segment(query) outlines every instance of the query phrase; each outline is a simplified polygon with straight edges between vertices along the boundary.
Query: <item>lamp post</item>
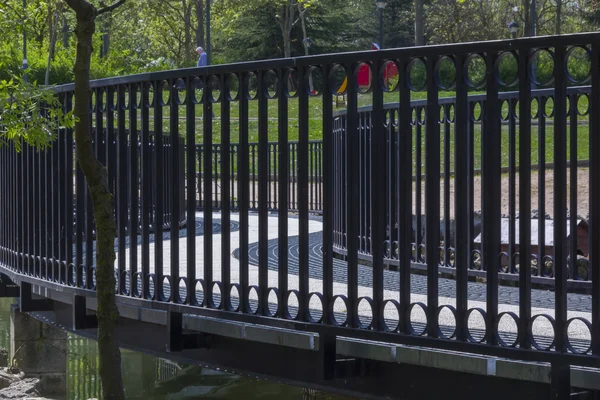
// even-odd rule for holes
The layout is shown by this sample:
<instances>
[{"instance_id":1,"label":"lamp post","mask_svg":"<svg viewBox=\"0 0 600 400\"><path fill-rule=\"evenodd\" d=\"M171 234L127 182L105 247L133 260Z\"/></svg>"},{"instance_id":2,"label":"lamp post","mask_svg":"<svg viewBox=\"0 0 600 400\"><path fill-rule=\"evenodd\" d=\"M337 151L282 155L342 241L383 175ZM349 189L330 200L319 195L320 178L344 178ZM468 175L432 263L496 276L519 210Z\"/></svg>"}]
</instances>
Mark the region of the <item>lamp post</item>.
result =
<instances>
[{"instance_id":1,"label":"lamp post","mask_svg":"<svg viewBox=\"0 0 600 400\"><path fill-rule=\"evenodd\" d=\"M26 83L27 81L26 70L28 69L27 50L27 38L25 26L25 15L27 14L26 7L27 7L26 0L23 0L23 10L24 14L23 19L22 33L23 37L23 56L22 63L23 75L23 79Z\"/></svg>"},{"instance_id":2,"label":"lamp post","mask_svg":"<svg viewBox=\"0 0 600 400\"><path fill-rule=\"evenodd\" d=\"M515 39L518 31L519 26L518 22L514 21L508 24L512 39Z\"/></svg>"},{"instance_id":3,"label":"lamp post","mask_svg":"<svg viewBox=\"0 0 600 400\"><path fill-rule=\"evenodd\" d=\"M383 48L383 10L386 6L388 1L384 0L376 0L376 5L378 9L379 13L379 44L380 48Z\"/></svg>"}]
</instances>

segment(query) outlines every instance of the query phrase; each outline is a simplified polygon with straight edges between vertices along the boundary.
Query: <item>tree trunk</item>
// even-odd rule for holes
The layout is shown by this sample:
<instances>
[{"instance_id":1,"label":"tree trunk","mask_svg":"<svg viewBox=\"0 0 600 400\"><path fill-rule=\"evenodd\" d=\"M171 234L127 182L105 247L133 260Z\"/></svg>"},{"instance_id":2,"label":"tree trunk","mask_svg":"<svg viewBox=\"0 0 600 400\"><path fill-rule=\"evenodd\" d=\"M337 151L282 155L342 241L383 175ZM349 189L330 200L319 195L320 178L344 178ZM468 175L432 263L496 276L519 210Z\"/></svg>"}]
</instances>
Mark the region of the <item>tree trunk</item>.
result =
<instances>
[{"instance_id":1,"label":"tree trunk","mask_svg":"<svg viewBox=\"0 0 600 400\"><path fill-rule=\"evenodd\" d=\"M523 36L526 37L531 36L531 29L530 0L524 0L522 1L522 5L524 24L524 32Z\"/></svg>"},{"instance_id":2,"label":"tree trunk","mask_svg":"<svg viewBox=\"0 0 600 400\"><path fill-rule=\"evenodd\" d=\"M63 38L63 48L65 49L69 48L69 39L70 37L68 24L66 14L65 16L65 11L63 10L62 24L63 24L62 28Z\"/></svg>"},{"instance_id":3,"label":"tree trunk","mask_svg":"<svg viewBox=\"0 0 600 400\"><path fill-rule=\"evenodd\" d=\"M199 46L204 47L204 0L198 0L195 2L196 10L197 25L196 30L196 44Z\"/></svg>"},{"instance_id":4,"label":"tree trunk","mask_svg":"<svg viewBox=\"0 0 600 400\"><path fill-rule=\"evenodd\" d=\"M561 34L562 28L562 12L563 0L556 0L556 16L555 33L557 34Z\"/></svg>"},{"instance_id":5,"label":"tree trunk","mask_svg":"<svg viewBox=\"0 0 600 400\"><path fill-rule=\"evenodd\" d=\"M303 10L302 5L299 1L298 6L298 10L301 23L301 25L303 33L303 46L305 51L305 55L308 56L309 54L309 47L307 41L308 35L307 37L307 32L305 22L304 14L305 10Z\"/></svg>"},{"instance_id":6,"label":"tree trunk","mask_svg":"<svg viewBox=\"0 0 600 400\"><path fill-rule=\"evenodd\" d=\"M75 31L77 39L77 49L74 69L75 83L75 99L74 114L77 119L75 126L75 136L77 159L86 179L92 204L96 230L96 279L99 361L99 372L104 400L125 400L121 370L121 357L116 338L116 330L119 314L116 306L114 268L115 257L114 244L116 225L114 218L114 199L109 189L106 169L98 160L93 149L91 130L91 118L89 110L90 98L90 63L93 50L93 37L97 12L96 8L85 0L65 0L76 13L77 21Z\"/></svg>"},{"instance_id":7,"label":"tree trunk","mask_svg":"<svg viewBox=\"0 0 600 400\"><path fill-rule=\"evenodd\" d=\"M192 9L192 3L188 4L185 0L183 3L184 9L184 23L185 29L184 33L185 37L184 39L185 57L184 57L186 65L190 64L192 59L192 52L196 48L192 49L192 23L191 19Z\"/></svg>"},{"instance_id":8,"label":"tree trunk","mask_svg":"<svg viewBox=\"0 0 600 400\"><path fill-rule=\"evenodd\" d=\"M424 9L423 0L415 0L414 5L415 3L415 46L421 46L425 45L424 30Z\"/></svg>"}]
</instances>

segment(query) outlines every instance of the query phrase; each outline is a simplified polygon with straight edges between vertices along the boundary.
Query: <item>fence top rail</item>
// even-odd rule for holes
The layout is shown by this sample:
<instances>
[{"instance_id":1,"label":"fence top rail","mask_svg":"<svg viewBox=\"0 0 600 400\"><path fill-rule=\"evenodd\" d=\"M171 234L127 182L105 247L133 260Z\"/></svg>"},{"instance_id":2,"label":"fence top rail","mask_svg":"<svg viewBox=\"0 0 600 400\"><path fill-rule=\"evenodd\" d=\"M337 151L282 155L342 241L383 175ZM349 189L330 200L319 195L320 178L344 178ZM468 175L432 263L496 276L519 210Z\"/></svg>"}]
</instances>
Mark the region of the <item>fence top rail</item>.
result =
<instances>
[{"instance_id":1,"label":"fence top rail","mask_svg":"<svg viewBox=\"0 0 600 400\"><path fill-rule=\"evenodd\" d=\"M381 50L373 50L354 52L347 52L318 55L224 64L201 67L187 68L98 79L90 82L91 89L96 88L154 81L176 79L194 76L208 76L229 73L238 73L300 67L327 64L338 64L353 63L361 61L368 62L378 60L395 60L412 58L451 55L514 51L522 49L541 48L548 48L558 46L570 46L600 44L600 32L590 32L577 34L546 36L505 40L409 47ZM74 83L70 83L53 87L53 90L59 93L72 92L74 88Z\"/></svg>"}]
</instances>

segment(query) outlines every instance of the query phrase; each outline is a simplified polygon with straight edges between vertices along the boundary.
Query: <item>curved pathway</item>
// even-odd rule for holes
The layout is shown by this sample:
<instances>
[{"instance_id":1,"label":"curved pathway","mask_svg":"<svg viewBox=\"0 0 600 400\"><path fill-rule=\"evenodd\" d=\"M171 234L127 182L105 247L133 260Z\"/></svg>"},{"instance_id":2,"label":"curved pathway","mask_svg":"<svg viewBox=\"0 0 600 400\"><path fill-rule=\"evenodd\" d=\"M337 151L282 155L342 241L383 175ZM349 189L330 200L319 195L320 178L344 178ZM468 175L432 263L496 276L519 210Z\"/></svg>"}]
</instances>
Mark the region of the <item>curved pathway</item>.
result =
<instances>
[{"instance_id":1,"label":"curved pathway","mask_svg":"<svg viewBox=\"0 0 600 400\"><path fill-rule=\"evenodd\" d=\"M309 234L309 278L322 280L322 267L323 263L322 250L322 232ZM532 308L554 308L555 298L554 292L547 290L532 289ZM591 296L579 294L569 293L567 302L569 311L591 312ZM298 236L288 238L289 248L289 255L288 270L290 274L298 275L299 263L299 243ZM499 286L499 302L502 304L519 306L519 287ZM486 285L482 283L468 282L468 300L486 302ZM347 284L347 262L333 258L333 272L334 282ZM400 277L399 272L384 270L384 290L399 292L400 288ZM411 293L423 295L427 295L427 276L411 274ZM371 266L358 265L358 286L373 287L373 274ZM439 278L439 295L445 297L456 297L456 283L454 279ZM278 271L278 239L269 240L269 270ZM258 265L258 243L252 243L249 247L249 260L252 265ZM239 257L239 248L234 251L235 258Z\"/></svg>"}]
</instances>

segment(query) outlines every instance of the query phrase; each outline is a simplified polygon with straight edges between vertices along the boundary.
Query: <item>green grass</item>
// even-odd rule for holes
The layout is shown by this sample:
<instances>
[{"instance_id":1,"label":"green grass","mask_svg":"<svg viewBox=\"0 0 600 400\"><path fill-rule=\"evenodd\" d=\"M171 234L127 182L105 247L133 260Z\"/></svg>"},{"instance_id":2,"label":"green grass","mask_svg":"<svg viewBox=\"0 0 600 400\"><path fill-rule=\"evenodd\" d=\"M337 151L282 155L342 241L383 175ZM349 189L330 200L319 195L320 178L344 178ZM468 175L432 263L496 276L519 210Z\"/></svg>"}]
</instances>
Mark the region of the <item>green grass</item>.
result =
<instances>
[{"instance_id":1,"label":"green grass","mask_svg":"<svg viewBox=\"0 0 600 400\"><path fill-rule=\"evenodd\" d=\"M309 98L308 123L309 140L323 140L322 116L323 96ZM576 128L577 140L577 160L589 159L589 116L579 116ZM550 116L552 104L550 100L545 106L548 115L544 135L544 163L551 163L554 159L554 118ZM455 123L440 124L440 165L444 165L444 147L445 129L448 128L450 133L450 169L454 171L454 155L455 135L467 134L466 128L455 132ZM299 125L299 107L297 98L288 99L288 141L298 141ZM272 99L267 101L268 109L268 142L278 142L278 99ZM248 101L248 142L258 142L258 101ZM230 106L230 143L239 143L239 103L233 101ZM481 155L483 142L481 122L477 122L473 124L474 132L474 168L480 169L482 161ZM537 119L532 119L531 138L531 156L532 164L538 164L540 160L539 147L540 132ZM215 117L213 121L212 138L213 144L222 142L221 103L214 103L213 108ZM195 107L195 122L194 127L196 144L204 143L203 105L198 103ZM509 165L509 126L504 123L501 127L501 165L505 167ZM178 129L181 136L186 138L186 106L181 104L178 108ZM171 125L171 106L163 106L163 116L162 131L168 132ZM372 105L372 94L358 94L359 107ZM421 127L422 173L425 165L425 126ZM516 121L515 151L517 166L519 157L519 121ZM384 94L384 103L398 103L398 92ZM578 99L577 108L583 111L588 108L588 98L583 96ZM570 119L567 119L567 157L570 158L570 137L571 133ZM411 100L427 99L426 92L411 93ZM416 134L417 128L413 126L413 165L416 159ZM155 130L154 111L153 107L150 111L150 129ZM537 114L539 106L534 99L531 106L532 115ZM504 117L508 114L508 102L503 102L501 112ZM481 116L481 108L476 105L473 116L478 120ZM439 92L439 98L455 96L454 92ZM339 107L334 106L334 112L347 109L343 104ZM126 126L129 126L129 111L125 111ZM137 112L138 130L141 125L139 109ZM451 119L455 109L451 108ZM115 125L117 120L117 115L115 115ZM413 173L417 168L413 167ZM483 92L473 92L478 94Z\"/></svg>"}]
</instances>

